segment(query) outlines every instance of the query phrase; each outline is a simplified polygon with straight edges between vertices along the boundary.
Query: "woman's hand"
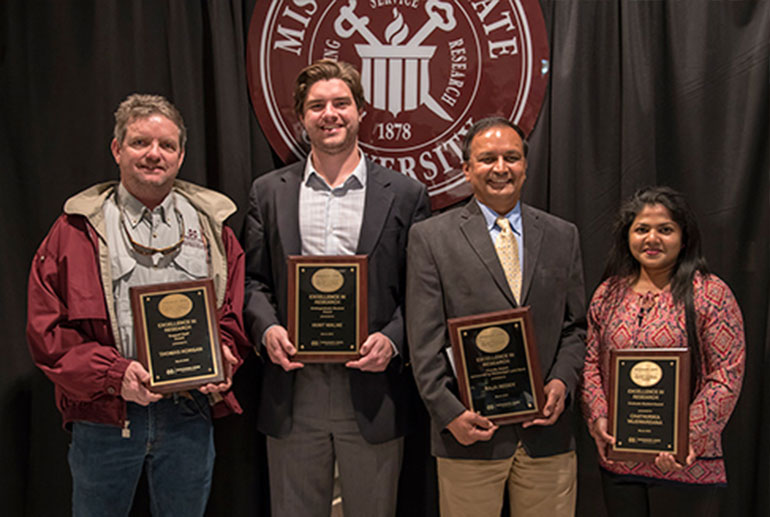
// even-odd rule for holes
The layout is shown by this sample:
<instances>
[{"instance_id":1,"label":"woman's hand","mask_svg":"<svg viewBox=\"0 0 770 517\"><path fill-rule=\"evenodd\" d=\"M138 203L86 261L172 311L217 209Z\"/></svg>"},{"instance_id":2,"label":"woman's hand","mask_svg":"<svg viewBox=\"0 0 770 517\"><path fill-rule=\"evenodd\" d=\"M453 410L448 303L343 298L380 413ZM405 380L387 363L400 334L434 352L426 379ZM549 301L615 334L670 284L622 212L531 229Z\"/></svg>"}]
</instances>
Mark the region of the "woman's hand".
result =
<instances>
[{"instance_id":1,"label":"woman's hand","mask_svg":"<svg viewBox=\"0 0 770 517\"><path fill-rule=\"evenodd\" d=\"M689 448L689 452L684 465L677 462L672 454L664 452L659 453L655 460L655 465L664 473L671 471L680 471L692 464L695 459L695 454L691 446Z\"/></svg>"},{"instance_id":2,"label":"woman's hand","mask_svg":"<svg viewBox=\"0 0 770 517\"><path fill-rule=\"evenodd\" d=\"M595 442L599 456L603 462L612 463L606 456L608 446L615 443L615 438L607 433L608 423L608 419L605 417L601 417L588 423L588 429Z\"/></svg>"}]
</instances>

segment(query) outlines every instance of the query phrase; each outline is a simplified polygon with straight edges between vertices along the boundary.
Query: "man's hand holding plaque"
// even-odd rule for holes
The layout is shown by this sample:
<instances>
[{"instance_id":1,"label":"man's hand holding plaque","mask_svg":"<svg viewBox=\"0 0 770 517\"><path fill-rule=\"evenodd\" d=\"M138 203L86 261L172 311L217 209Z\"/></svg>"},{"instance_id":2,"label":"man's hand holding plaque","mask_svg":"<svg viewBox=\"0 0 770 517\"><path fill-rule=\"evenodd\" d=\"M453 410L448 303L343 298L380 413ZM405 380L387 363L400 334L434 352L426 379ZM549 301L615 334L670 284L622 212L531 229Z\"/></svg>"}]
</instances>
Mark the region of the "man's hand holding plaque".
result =
<instances>
[{"instance_id":1,"label":"man's hand holding plaque","mask_svg":"<svg viewBox=\"0 0 770 517\"><path fill-rule=\"evenodd\" d=\"M522 427L526 428L535 425L545 426L552 425L556 422L565 408L567 389L563 381L559 379L554 378L547 383L543 389L544 393L546 397L546 401L542 411L543 415L542 418L536 418L533 420L523 422Z\"/></svg>"},{"instance_id":2,"label":"man's hand holding plaque","mask_svg":"<svg viewBox=\"0 0 770 517\"><path fill-rule=\"evenodd\" d=\"M477 413L466 410L449 423L446 427L460 444L468 446L479 441L489 441L499 427L487 418Z\"/></svg>"},{"instance_id":3,"label":"man's hand holding plaque","mask_svg":"<svg viewBox=\"0 0 770 517\"><path fill-rule=\"evenodd\" d=\"M209 394L220 393L229 390L232 385L232 379L234 367L238 364L238 359L232 351L226 345L221 347L222 352L224 375L225 377L223 381L218 383L209 383L199 387L199 389L202 393Z\"/></svg>"},{"instance_id":4,"label":"man's hand holding plaque","mask_svg":"<svg viewBox=\"0 0 770 517\"><path fill-rule=\"evenodd\" d=\"M287 372L305 366L300 362L290 360L296 353L296 348L289 339L288 334L285 328L279 325L274 325L265 330L264 343L269 357L273 363L279 365Z\"/></svg>"},{"instance_id":5,"label":"man's hand holding plaque","mask_svg":"<svg viewBox=\"0 0 770 517\"><path fill-rule=\"evenodd\" d=\"M125 371L123 377L121 385L121 396L124 400L136 403L142 406L146 406L161 399L162 395L149 390L151 377L145 368L138 361L131 361Z\"/></svg>"},{"instance_id":6,"label":"man's hand holding plaque","mask_svg":"<svg viewBox=\"0 0 770 517\"><path fill-rule=\"evenodd\" d=\"M364 371L376 373L384 371L387 367L394 354L393 346L389 338L380 332L376 332L368 336L366 340L360 348L361 358L348 362L344 365L349 368L356 368Z\"/></svg>"}]
</instances>

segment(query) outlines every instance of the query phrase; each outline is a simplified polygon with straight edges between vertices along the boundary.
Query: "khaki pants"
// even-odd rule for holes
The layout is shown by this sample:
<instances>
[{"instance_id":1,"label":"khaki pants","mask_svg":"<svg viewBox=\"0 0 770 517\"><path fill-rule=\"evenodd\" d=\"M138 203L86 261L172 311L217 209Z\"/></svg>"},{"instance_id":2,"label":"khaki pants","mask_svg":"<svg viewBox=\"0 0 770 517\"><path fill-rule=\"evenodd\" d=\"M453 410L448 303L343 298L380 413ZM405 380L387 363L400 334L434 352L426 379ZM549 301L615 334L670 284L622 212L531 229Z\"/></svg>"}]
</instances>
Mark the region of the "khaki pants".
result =
<instances>
[{"instance_id":1,"label":"khaki pants","mask_svg":"<svg viewBox=\"0 0 770 517\"><path fill-rule=\"evenodd\" d=\"M506 483L509 491L511 517L574 517L576 504L577 466L575 451L542 458L530 458L520 444L512 458L497 460L473 460L437 458L441 517L500 517Z\"/></svg>"}]
</instances>

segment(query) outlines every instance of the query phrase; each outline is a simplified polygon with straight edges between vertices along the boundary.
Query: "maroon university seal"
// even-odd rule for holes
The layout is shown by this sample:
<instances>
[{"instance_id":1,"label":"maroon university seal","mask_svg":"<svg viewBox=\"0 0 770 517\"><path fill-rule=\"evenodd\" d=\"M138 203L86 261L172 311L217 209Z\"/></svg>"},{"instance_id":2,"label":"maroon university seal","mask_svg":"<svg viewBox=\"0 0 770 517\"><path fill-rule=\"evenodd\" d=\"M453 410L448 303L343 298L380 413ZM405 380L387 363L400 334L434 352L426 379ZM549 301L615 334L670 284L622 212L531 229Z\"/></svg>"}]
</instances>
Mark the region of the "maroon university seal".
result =
<instances>
[{"instance_id":1,"label":"maroon university seal","mask_svg":"<svg viewBox=\"0 0 770 517\"><path fill-rule=\"evenodd\" d=\"M274 149L287 163L307 155L309 148L306 135L293 110L293 82L300 69L323 57L347 61L360 69L366 102L359 135L361 150L372 160L423 182L428 187L433 209L444 208L470 195L470 189L461 172L461 141L468 128L478 119L491 114L502 115L519 124L528 135L536 122L545 91L548 67L547 36L538 0L482 0L469 2L445 0L324 0L258 1L254 9L248 36L247 65L250 96L262 129Z\"/></svg>"}]
</instances>

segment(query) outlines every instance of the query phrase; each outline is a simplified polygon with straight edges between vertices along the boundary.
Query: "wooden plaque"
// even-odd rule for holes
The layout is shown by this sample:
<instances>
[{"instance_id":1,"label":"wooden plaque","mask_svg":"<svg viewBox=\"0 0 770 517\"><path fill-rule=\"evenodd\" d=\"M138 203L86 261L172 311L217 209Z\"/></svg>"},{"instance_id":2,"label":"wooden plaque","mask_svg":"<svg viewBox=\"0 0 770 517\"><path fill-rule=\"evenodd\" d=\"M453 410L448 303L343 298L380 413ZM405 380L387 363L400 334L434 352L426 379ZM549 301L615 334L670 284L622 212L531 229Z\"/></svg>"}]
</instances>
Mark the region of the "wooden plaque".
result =
<instances>
[{"instance_id":1,"label":"wooden plaque","mask_svg":"<svg viewBox=\"0 0 770 517\"><path fill-rule=\"evenodd\" d=\"M219 383L225 381L220 340L220 334L213 283L211 279L148 285L130 288L130 294L138 359L151 375L149 389L154 392L167 393L192 389L210 383Z\"/></svg>"},{"instance_id":2,"label":"wooden plaque","mask_svg":"<svg viewBox=\"0 0 770 517\"><path fill-rule=\"evenodd\" d=\"M298 351L292 359L303 363L332 362L346 362L360 358L360 348L368 336L367 287L367 255L319 256L288 256L288 335Z\"/></svg>"},{"instance_id":3,"label":"wooden plaque","mask_svg":"<svg viewBox=\"0 0 770 517\"><path fill-rule=\"evenodd\" d=\"M515 309L464 317L448 319L448 324L461 401L471 411L479 413L497 424L517 423L541 417L545 401L542 376L529 306Z\"/></svg>"},{"instance_id":4,"label":"wooden plaque","mask_svg":"<svg viewBox=\"0 0 770 517\"><path fill-rule=\"evenodd\" d=\"M610 381L608 433L615 437L616 443L608 447L607 455L608 459L644 462L653 462L660 452L670 452L680 464L684 464L688 453L690 377L689 349L678 348L674 349L644 349L610 350Z\"/></svg>"}]
</instances>

